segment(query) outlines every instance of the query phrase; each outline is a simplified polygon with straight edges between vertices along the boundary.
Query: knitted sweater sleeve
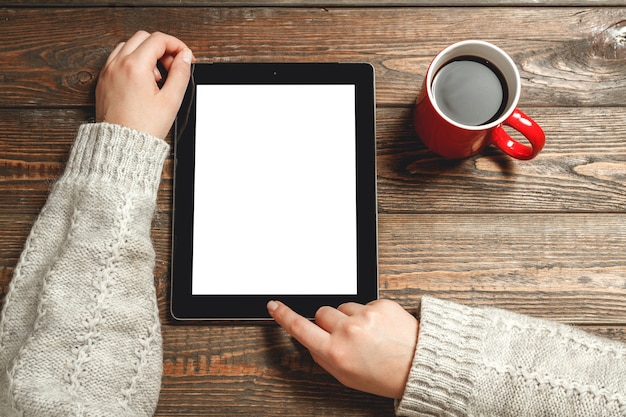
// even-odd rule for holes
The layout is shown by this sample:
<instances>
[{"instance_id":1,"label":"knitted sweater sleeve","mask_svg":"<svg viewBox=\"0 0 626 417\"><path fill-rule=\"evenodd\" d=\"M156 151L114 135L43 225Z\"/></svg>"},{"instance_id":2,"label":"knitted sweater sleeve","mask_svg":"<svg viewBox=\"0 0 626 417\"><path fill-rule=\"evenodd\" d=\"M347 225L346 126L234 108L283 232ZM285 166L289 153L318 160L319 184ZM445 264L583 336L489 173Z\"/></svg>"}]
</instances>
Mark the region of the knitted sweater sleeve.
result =
<instances>
[{"instance_id":1,"label":"knitted sweater sleeve","mask_svg":"<svg viewBox=\"0 0 626 417\"><path fill-rule=\"evenodd\" d=\"M120 126L102 123L81 125L64 173L54 186L47 201L31 231L4 301L0 326L0 416L152 416L156 408L162 373L162 345L153 274L155 256L151 241L150 230L163 163L169 151L167 143L151 136Z\"/></svg>"},{"instance_id":2,"label":"knitted sweater sleeve","mask_svg":"<svg viewBox=\"0 0 626 417\"><path fill-rule=\"evenodd\" d=\"M615 341L607 340L588 334L578 329L493 308L472 308L426 297L422 300L419 338L413 364L403 398L397 404L396 412L398 416L468 416L496 417L523 416L579 417L600 416L626 417L626 346Z\"/></svg>"}]
</instances>

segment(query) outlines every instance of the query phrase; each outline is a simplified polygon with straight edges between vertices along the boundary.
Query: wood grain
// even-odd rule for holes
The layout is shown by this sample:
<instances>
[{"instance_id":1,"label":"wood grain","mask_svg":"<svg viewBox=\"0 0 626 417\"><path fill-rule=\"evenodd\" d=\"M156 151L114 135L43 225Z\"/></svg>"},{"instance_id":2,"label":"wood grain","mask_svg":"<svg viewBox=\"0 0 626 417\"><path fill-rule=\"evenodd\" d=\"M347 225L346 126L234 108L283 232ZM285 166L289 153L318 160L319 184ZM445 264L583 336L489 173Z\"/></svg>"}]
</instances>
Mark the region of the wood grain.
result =
<instances>
[{"instance_id":1,"label":"wood grain","mask_svg":"<svg viewBox=\"0 0 626 417\"><path fill-rule=\"evenodd\" d=\"M58 7L82 7L86 6L95 7L109 6L126 7L149 6L170 7L262 7L266 6L277 7L306 7L317 8L344 7L371 7L373 2L366 0L178 0L174 2L167 0L58 0L53 1L48 0L4 0L5 7L48 7L52 5ZM434 6L439 7L460 6L464 7L497 6L575 6L579 7L602 6L623 6L623 2L619 0L377 0L374 6L399 7L413 7Z\"/></svg>"},{"instance_id":2,"label":"wood grain","mask_svg":"<svg viewBox=\"0 0 626 417\"><path fill-rule=\"evenodd\" d=\"M231 324L227 326L165 326L164 343L167 347L164 353L164 388L162 392L157 415L200 415L204 416L247 415L253 410L255 415L315 416L326 415L350 415L358 416L393 415L393 401L357 392L341 386L314 363L306 350L294 342L273 324L251 326Z\"/></svg>"},{"instance_id":3,"label":"wood grain","mask_svg":"<svg viewBox=\"0 0 626 417\"><path fill-rule=\"evenodd\" d=\"M535 316L542 316L573 323L592 323L598 320L607 323L626 324L626 254L622 247L626 234L623 214L573 214L546 215L527 214L473 215L463 214L381 215L379 223L379 256L381 293L400 302L408 308L417 303L421 295L426 294L449 298L471 305L492 305Z\"/></svg>"},{"instance_id":4,"label":"wood grain","mask_svg":"<svg viewBox=\"0 0 626 417\"><path fill-rule=\"evenodd\" d=\"M393 401L357 392L341 386L313 362L308 352L272 324L251 326L241 325L215 326L164 326L164 387L161 394L157 416L199 416L250 415L251 409L257 415L288 416L393 416ZM626 341L626 332L622 328L604 327L584 327L587 331L618 340Z\"/></svg>"},{"instance_id":5,"label":"wood grain","mask_svg":"<svg viewBox=\"0 0 626 417\"><path fill-rule=\"evenodd\" d=\"M115 44L130 37L136 29L161 30L176 35L187 42L200 62L251 61L363 61L372 63L376 70L378 105L383 106L410 105L414 100L428 63L437 52L450 43L469 38L478 38L493 42L509 52L519 66L523 82L522 106L621 106L626 92L626 67L622 64L626 53L626 7L570 8L507 8L505 13L499 8L373 8L178 8L0 9L0 20L3 24L3 41L0 47L0 84L0 107L39 107L84 106L93 104L93 89L99 69ZM58 22L71 22L82 29L69 36L67 28ZM532 32L521 22L532 22Z\"/></svg>"},{"instance_id":6,"label":"wood grain","mask_svg":"<svg viewBox=\"0 0 626 417\"><path fill-rule=\"evenodd\" d=\"M626 109L622 107L590 108L540 108L524 109L545 129L547 139L544 149L534 160L521 162L511 159L495 148L489 148L480 156L460 161L443 160L430 152L419 141L413 130L412 109L380 110L377 115L378 177L379 212L469 212L476 213L493 212L497 213L518 212L626 212ZM512 136L523 141L520 135L511 131Z\"/></svg>"},{"instance_id":7,"label":"wood grain","mask_svg":"<svg viewBox=\"0 0 626 417\"><path fill-rule=\"evenodd\" d=\"M575 325L599 335L626 342L626 25L626 9L623 0L382 0L373 4L362 0L177 0L83 0L6 0L0 11L0 173L0 230L4 231L0 254L0 300L4 295L27 235L55 180L62 172L78 126L93 119L94 88L100 67L113 47L140 29L166 31L188 42L200 62L263 61L370 61L376 69L380 293L416 313L421 295L428 294L474 306L494 306ZM152 233L157 256L155 278L164 337L164 380L156 416L394 416L392 401L344 388L312 361L310 354L272 323L177 323L169 315L172 167L171 158L165 165ZM520 106L546 130L548 144L533 161L517 162L492 149L463 161L440 160L423 146L413 130L412 107L430 59L447 44L471 37L494 42L512 55L520 70L523 85Z\"/></svg>"}]
</instances>

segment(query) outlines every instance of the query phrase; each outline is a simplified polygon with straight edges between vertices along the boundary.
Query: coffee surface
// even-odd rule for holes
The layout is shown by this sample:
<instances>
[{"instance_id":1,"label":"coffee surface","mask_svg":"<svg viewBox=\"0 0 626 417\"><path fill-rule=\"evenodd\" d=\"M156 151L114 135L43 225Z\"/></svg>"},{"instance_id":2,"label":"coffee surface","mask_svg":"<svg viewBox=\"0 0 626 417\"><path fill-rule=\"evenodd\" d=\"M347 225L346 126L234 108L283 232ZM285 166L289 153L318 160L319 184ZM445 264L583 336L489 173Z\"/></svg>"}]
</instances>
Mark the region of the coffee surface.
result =
<instances>
[{"instance_id":1,"label":"coffee surface","mask_svg":"<svg viewBox=\"0 0 626 417\"><path fill-rule=\"evenodd\" d=\"M477 126L489 123L496 120L503 112L506 106L507 96L507 87L503 76L496 67L477 57L459 57L446 64L438 71L433 80L432 89L435 101L443 113L458 123L466 125Z\"/></svg>"}]
</instances>

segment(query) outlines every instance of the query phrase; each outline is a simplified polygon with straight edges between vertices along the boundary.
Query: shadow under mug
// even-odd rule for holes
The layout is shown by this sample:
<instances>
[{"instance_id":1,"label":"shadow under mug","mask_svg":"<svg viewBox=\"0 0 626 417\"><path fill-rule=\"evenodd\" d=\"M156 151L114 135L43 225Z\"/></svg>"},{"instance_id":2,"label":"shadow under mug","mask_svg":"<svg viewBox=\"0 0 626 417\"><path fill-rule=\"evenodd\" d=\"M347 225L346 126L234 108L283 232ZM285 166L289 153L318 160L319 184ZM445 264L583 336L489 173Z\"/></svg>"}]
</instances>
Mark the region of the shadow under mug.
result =
<instances>
[{"instance_id":1,"label":"shadow under mug","mask_svg":"<svg viewBox=\"0 0 626 417\"><path fill-rule=\"evenodd\" d=\"M545 135L540 126L516 107L519 102L521 82L519 73L514 62L503 50L487 42L476 40L467 40L449 46L443 50L434 58L429 67L416 102L414 113L415 130L422 141L429 149L446 158L456 159L470 157L479 153L488 146L493 144L512 157L521 160L533 159L545 145ZM497 68L504 81L506 102L496 119L487 123L478 125L465 124L455 120L444 113L435 99L433 89L433 81L438 72L450 62L463 57L470 57L482 60ZM528 144L522 143L512 138L505 130L503 125L509 126L519 132L528 140Z\"/></svg>"}]
</instances>

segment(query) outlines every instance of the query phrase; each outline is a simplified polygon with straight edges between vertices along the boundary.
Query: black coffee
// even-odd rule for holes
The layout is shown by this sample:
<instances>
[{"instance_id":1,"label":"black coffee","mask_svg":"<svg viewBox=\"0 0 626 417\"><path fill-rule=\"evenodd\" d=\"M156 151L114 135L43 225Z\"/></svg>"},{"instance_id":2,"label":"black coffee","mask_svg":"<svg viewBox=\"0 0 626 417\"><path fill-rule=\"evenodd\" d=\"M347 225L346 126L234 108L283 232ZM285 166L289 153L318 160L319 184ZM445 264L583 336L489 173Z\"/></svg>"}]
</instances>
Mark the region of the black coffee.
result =
<instances>
[{"instance_id":1,"label":"black coffee","mask_svg":"<svg viewBox=\"0 0 626 417\"><path fill-rule=\"evenodd\" d=\"M462 124L476 126L487 124L499 118L505 110L508 98L508 88L501 72L491 63L481 58L473 56L463 56L454 59L445 64L435 75L432 85L432 89L435 101L442 112L455 121Z\"/></svg>"}]
</instances>

